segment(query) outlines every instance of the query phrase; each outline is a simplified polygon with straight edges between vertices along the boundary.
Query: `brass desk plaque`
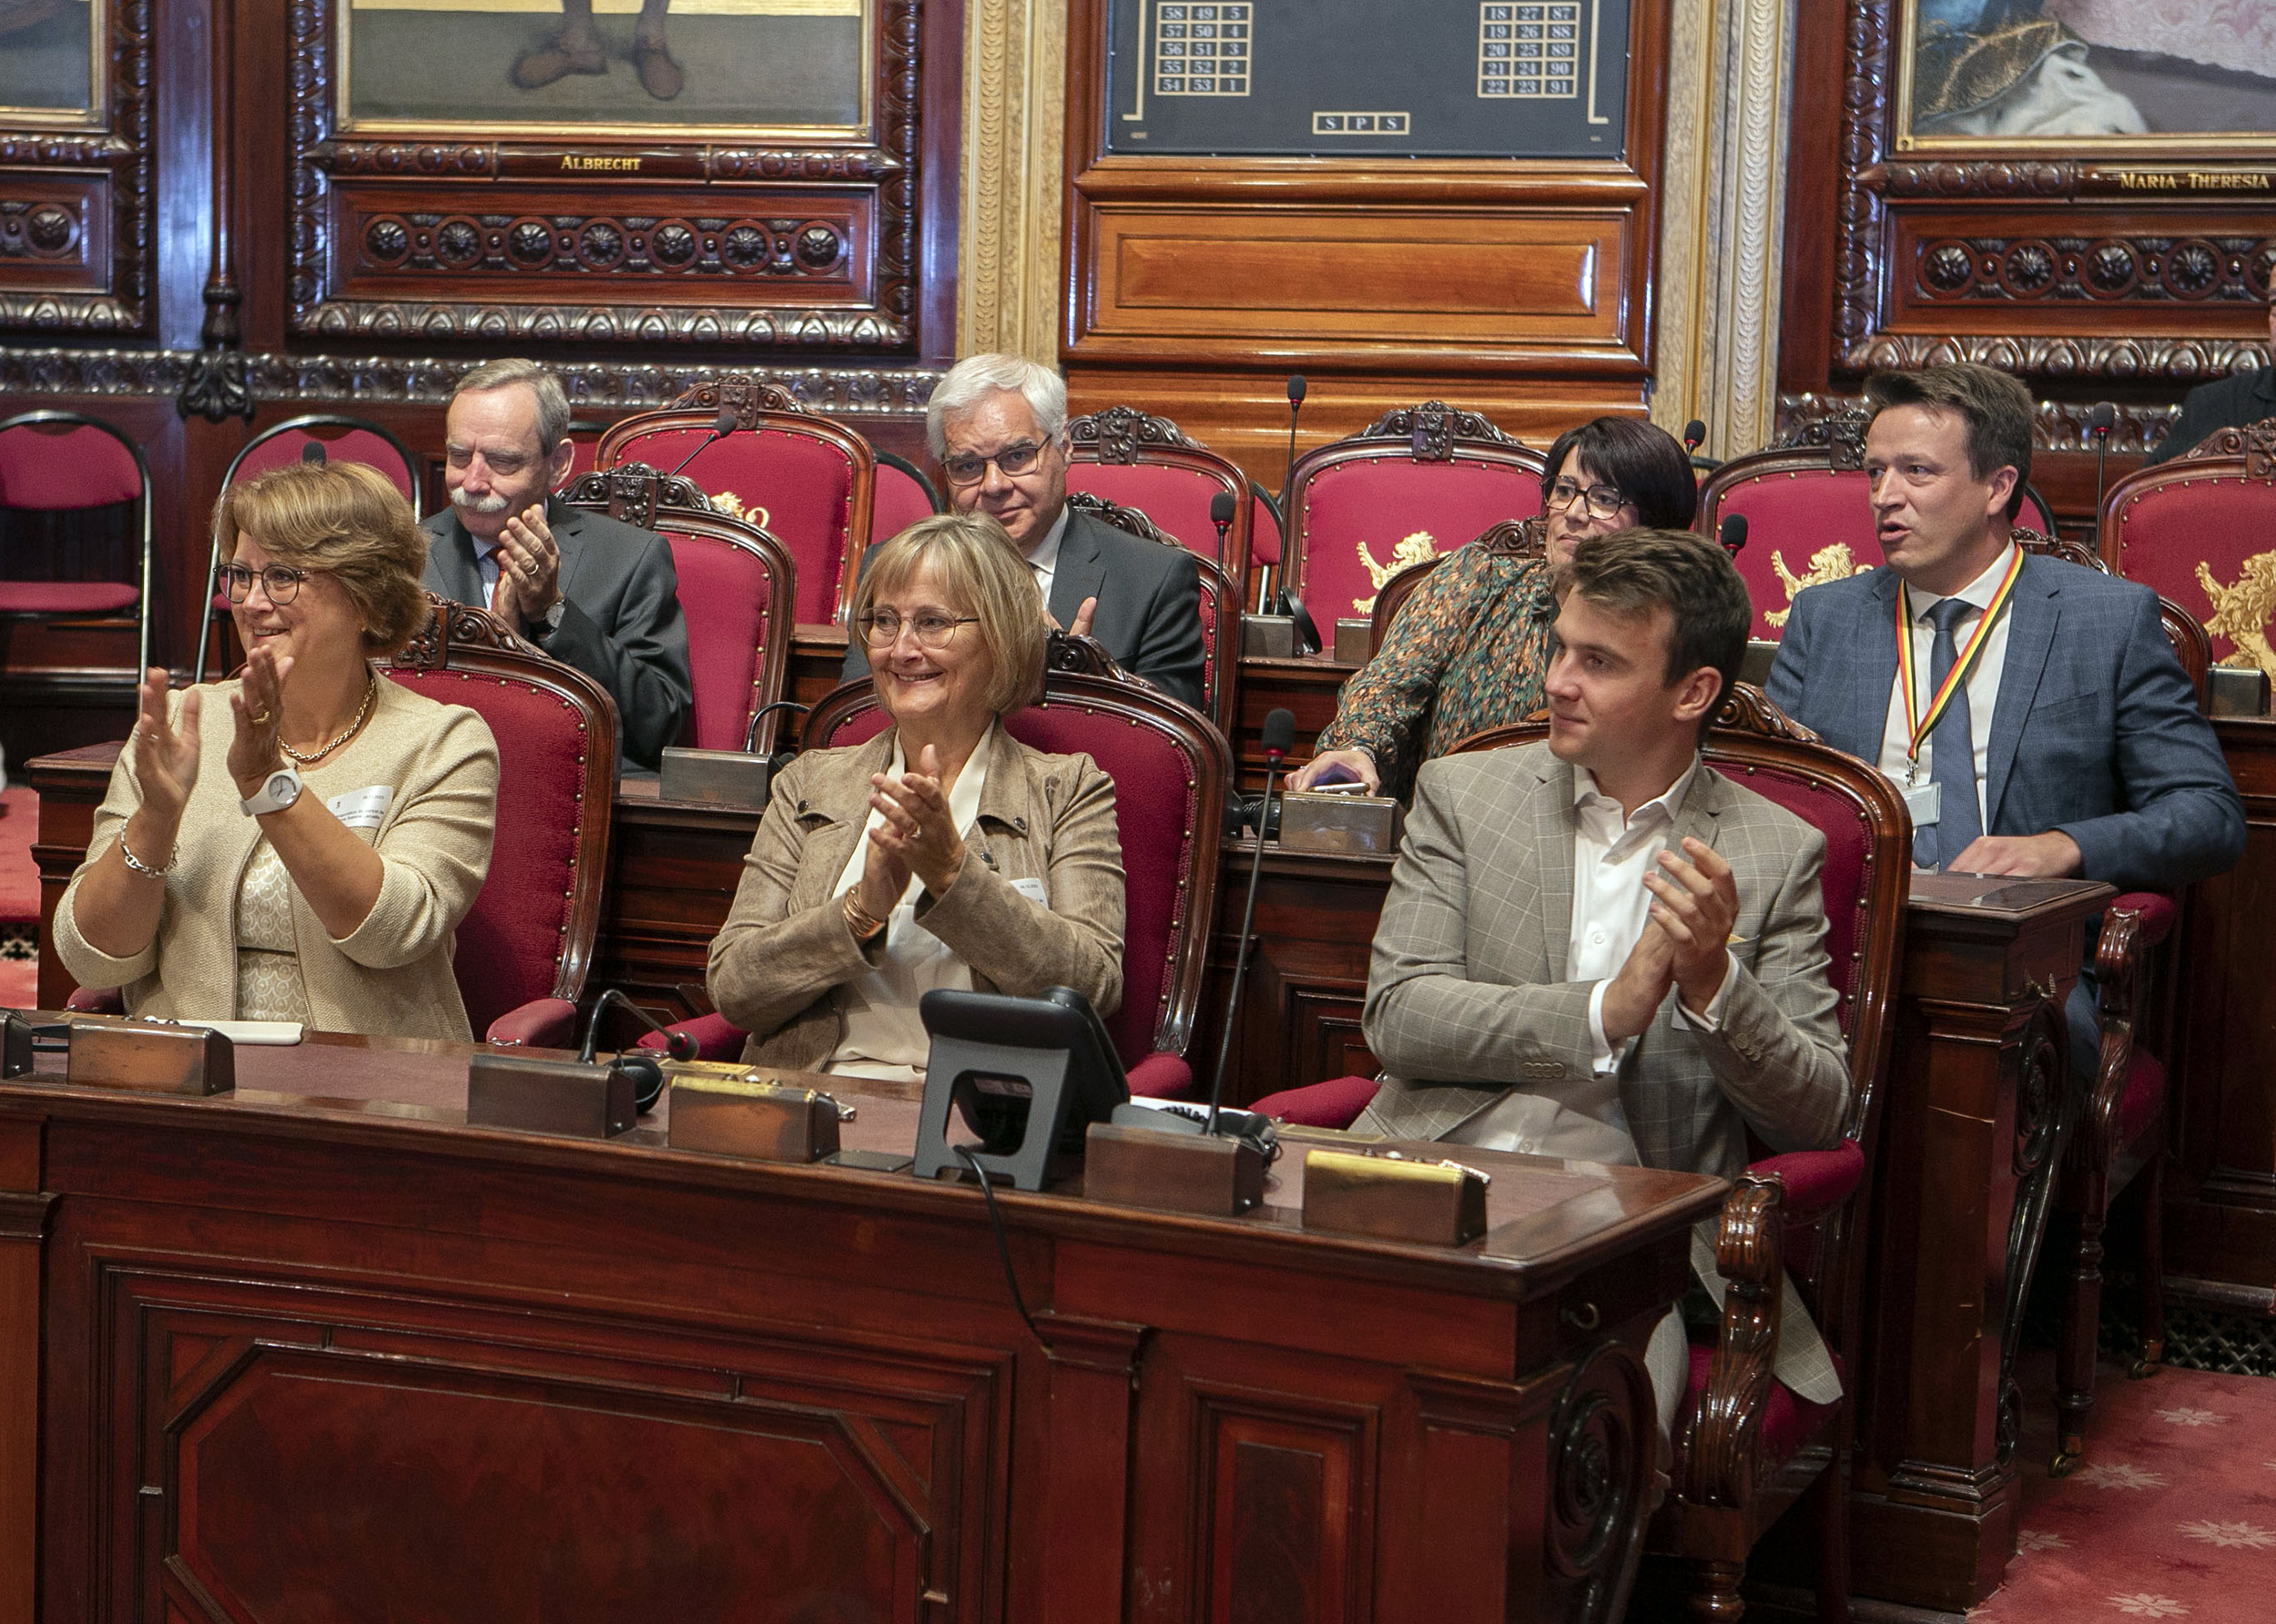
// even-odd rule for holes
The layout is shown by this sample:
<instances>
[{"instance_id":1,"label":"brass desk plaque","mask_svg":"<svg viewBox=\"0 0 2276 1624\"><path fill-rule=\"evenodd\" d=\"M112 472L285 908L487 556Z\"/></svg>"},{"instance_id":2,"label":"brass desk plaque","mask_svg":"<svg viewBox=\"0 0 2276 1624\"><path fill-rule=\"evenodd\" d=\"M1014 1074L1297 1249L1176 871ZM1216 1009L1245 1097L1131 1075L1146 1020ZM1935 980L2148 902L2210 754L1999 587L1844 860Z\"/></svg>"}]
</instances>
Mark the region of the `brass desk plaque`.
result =
<instances>
[{"instance_id":1,"label":"brass desk plaque","mask_svg":"<svg viewBox=\"0 0 2276 1624\"><path fill-rule=\"evenodd\" d=\"M1341 663L1363 665L1371 657L1373 624L1372 618L1339 618L1335 621L1333 646L1335 658Z\"/></svg>"},{"instance_id":2,"label":"brass desk plaque","mask_svg":"<svg viewBox=\"0 0 2276 1624\"><path fill-rule=\"evenodd\" d=\"M1363 1234L1383 1239L1449 1246L1465 1244L1485 1233L1487 1174L1452 1162L1411 1159L1395 1152L1367 1153L1315 1148L1306 1152L1303 1221L1306 1229Z\"/></svg>"},{"instance_id":3,"label":"brass desk plaque","mask_svg":"<svg viewBox=\"0 0 2276 1624\"><path fill-rule=\"evenodd\" d=\"M1257 1147L1230 1136L1184 1133L1092 1122L1086 1132L1083 1192L1085 1199L1157 1209L1230 1217L1254 1210L1263 1200L1265 1161Z\"/></svg>"},{"instance_id":4,"label":"brass desk plaque","mask_svg":"<svg viewBox=\"0 0 2276 1624\"><path fill-rule=\"evenodd\" d=\"M1243 615L1241 655L1253 657L1289 658L1295 655L1295 622L1291 616L1252 614Z\"/></svg>"},{"instance_id":5,"label":"brass desk plaque","mask_svg":"<svg viewBox=\"0 0 2276 1624\"><path fill-rule=\"evenodd\" d=\"M767 755L737 751L668 746L662 752L659 793L663 800L717 805L763 810L768 799L773 759Z\"/></svg>"},{"instance_id":6,"label":"brass desk plaque","mask_svg":"<svg viewBox=\"0 0 2276 1624\"><path fill-rule=\"evenodd\" d=\"M632 1129L637 1117L635 1079L613 1063L501 1052L480 1052L469 1061L467 1120L472 1126L498 1127L588 1139L608 1139Z\"/></svg>"},{"instance_id":7,"label":"brass desk plaque","mask_svg":"<svg viewBox=\"0 0 2276 1624\"><path fill-rule=\"evenodd\" d=\"M836 1097L817 1090L783 1085L754 1071L729 1078L676 1071L672 1081L667 1141L672 1147L774 1162L808 1163L836 1154L840 1149L840 1108Z\"/></svg>"},{"instance_id":8,"label":"brass desk plaque","mask_svg":"<svg viewBox=\"0 0 2276 1624\"><path fill-rule=\"evenodd\" d=\"M228 1038L208 1027L124 1020L72 1020L66 1078L70 1084L138 1092L208 1096L234 1091L233 1046Z\"/></svg>"},{"instance_id":9,"label":"brass desk plaque","mask_svg":"<svg viewBox=\"0 0 2276 1624\"><path fill-rule=\"evenodd\" d=\"M1294 791L1282 795L1279 838L1283 849L1388 855L1395 853L1403 824L1402 809L1395 799L1348 793Z\"/></svg>"}]
</instances>

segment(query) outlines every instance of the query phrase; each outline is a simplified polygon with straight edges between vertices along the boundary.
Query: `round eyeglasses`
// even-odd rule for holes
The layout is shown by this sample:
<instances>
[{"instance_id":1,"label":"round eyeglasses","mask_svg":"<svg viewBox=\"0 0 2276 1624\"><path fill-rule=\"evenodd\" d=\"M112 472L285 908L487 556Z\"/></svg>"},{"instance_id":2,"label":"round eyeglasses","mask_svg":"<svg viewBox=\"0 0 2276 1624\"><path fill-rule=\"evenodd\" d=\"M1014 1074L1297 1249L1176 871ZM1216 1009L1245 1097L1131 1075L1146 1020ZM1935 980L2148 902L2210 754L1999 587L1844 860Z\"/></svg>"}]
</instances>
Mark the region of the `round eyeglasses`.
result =
<instances>
[{"instance_id":1,"label":"round eyeglasses","mask_svg":"<svg viewBox=\"0 0 2276 1624\"><path fill-rule=\"evenodd\" d=\"M921 613L905 620L892 610L881 610L863 615L856 623L867 645L873 647L889 647L898 642L905 624L920 647L930 650L945 648L960 625L977 623L978 616L953 616L934 613Z\"/></svg>"},{"instance_id":2,"label":"round eyeglasses","mask_svg":"<svg viewBox=\"0 0 2276 1624\"><path fill-rule=\"evenodd\" d=\"M1628 500L1618 488L1607 485L1594 485L1584 488L1570 478L1560 478L1554 482L1548 494L1547 506L1551 510L1569 511L1576 499L1584 499L1588 514L1600 519L1610 519L1617 516Z\"/></svg>"},{"instance_id":3,"label":"round eyeglasses","mask_svg":"<svg viewBox=\"0 0 2276 1624\"><path fill-rule=\"evenodd\" d=\"M270 604L279 606L290 604L295 597L301 583L309 577L310 572L273 563L257 573ZM219 567L218 577L223 594L231 604L241 604L247 601L257 573L243 565L232 563Z\"/></svg>"}]
</instances>

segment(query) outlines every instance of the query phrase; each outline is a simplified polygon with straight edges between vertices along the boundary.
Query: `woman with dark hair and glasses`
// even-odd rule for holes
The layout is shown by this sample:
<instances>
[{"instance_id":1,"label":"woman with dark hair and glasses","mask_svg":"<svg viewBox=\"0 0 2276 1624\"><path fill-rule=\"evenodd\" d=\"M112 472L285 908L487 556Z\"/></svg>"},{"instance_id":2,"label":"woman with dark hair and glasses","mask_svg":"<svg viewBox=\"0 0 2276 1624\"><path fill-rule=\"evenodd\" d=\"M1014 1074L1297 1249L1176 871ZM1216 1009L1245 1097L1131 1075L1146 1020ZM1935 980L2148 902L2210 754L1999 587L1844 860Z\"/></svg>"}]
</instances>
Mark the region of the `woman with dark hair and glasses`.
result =
<instances>
[{"instance_id":1,"label":"woman with dark hair and glasses","mask_svg":"<svg viewBox=\"0 0 2276 1624\"><path fill-rule=\"evenodd\" d=\"M1434 568L1403 605L1375 656L1346 683L1333 723L1318 736L1312 758L1290 775L1291 789L1358 781L1369 792L1407 796L1417 766L1471 734L1529 716L1540 705L1556 607L1549 584L1554 569L1583 537L1637 527L1682 529L1692 523L1698 495L1687 452L1666 432L1637 418L1605 416L1564 432L1551 446L1542 483L1545 511L1509 543L1458 547Z\"/></svg>"},{"instance_id":2,"label":"woman with dark hair and glasses","mask_svg":"<svg viewBox=\"0 0 2276 1624\"><path fill-rule=\"evenodd\" d=\"M472 710L443 705L381 677L371 662L408 644L431 614L420 580L426 545L408 505L381 473L353 463L297 463L225 490L213 517L225 563L218 579L249 657L237 678L169 693L164 669L145 673L135 730L114 770L87 853L55 911L54 941L65 965L83 987L122 989L128 1013L180 1020L278 1020L335 1031L466 1040L472 1032L452 965L455 934L487 875L499 765L492 730Z\"/></svg>"},{"instance_id":3,"label":"woman with dark hair and glasses","mask_svg":"<svg viewBox=\"0 0 2276 1624\"><path fill-rule=\"evenodd\" d=\"M719 1014L751 1034L743 1059L778 1067L908 1081L921 1077L930 1046L917 1009L923 992L939 987L1035 996L1055 984L1081 990L1102 1017L1120 1005L1125 896L1113 783L1087 755L1045 755L1011 737L1000 719L1041 695L1045 644L1044 606L1032 572L999 522L982 513L924 519L879 547L855 592L852 634L866 645L875 695L893 725L867 745L805 752L776 782L727 920L711 947L706 987Z\"/></svg>"}]
</instances>

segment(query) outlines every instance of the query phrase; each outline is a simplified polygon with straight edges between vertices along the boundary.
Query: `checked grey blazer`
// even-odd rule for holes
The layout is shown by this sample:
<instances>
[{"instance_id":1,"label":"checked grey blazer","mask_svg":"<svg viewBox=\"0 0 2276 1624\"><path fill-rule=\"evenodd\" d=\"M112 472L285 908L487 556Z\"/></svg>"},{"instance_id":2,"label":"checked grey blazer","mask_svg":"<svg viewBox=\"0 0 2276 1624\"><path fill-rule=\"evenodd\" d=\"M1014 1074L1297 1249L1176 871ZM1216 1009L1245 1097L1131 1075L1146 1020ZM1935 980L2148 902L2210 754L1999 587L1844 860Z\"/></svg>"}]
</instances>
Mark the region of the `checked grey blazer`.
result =
<instances>
[{"instance_id":1,"label":"checked grey blazer","mask_svg":"<svg viewBox=\"0 0 2276 1624\"><path fill-rule=\"evenodd\" d=\"M1439 1138L1516 1089L1560 1101L1602 1092L1592 1075L1588 983L1565 979L1572 910L1573 770L1541 744L1434 760L1423 766L1374 947L1363 1030L1387 1078L1357 1129L1405 1139ZM1733 1177L1745 1167L1748 1127L1775 1151L1827 1148L1839 1137L1849 1079L1824 943L1826 925L1819 882L1824 838L1804 821L1702 765L1678 811L1669 841L1697 837L1731 864L1741 904L1732 942L1736 975L1716 1033L1676 1027L1672 993L1623 1061L1617 1090L1640 1162L1650 1166ZM1789 1284L1777 1374L1805 1398L1839 1392L1829 1358ZM1692 1249L1704 1283L1720 1302L1710 1226ZM1561 1155L1553 1132L1524 1148Z\"/></svg>"}]
</instances>

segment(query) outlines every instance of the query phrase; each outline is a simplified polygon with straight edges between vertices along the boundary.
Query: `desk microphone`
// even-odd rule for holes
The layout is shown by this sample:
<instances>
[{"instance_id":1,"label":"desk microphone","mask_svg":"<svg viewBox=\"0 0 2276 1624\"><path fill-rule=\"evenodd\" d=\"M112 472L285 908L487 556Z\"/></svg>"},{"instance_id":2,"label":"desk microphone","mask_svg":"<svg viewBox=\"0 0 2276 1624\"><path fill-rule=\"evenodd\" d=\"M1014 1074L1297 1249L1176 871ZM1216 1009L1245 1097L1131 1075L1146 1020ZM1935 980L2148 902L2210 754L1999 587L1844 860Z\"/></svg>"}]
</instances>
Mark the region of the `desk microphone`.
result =
<instances>
[{"instance_id":1,"label":"desk microphone","mask_svg":"<svg viewBox=\"0 0 2276 1624\"><path fill-rule=\"evenodd\" d=\"M2097 458L2097 495L2095 506L2096 522L2098 526L2104 492L2104 463L2108 440L2115 427L2116 411L2114 404L2108 401L2095 403L2088 416L2088 425L2095 444Z\"/></svg>"},{"instance_id":2,"label":"desk microphone","mask_svg":"<svg viewBox=\"0 0 2276 1624\"><path fill-rule=\"evenodd\" d=\"M1211 497L1210 519L1216 531L1219 546L1219 560L1224 561L1226 538L1235 514L1235 500L1231 492L1220 491Z\"/></svg>"},{"instance_id":3,"label":"desk microphone","mask_svg":"<svg viewBox=\"0 0 2276 1624\"><path fill-rule=\"evenodd\" d=\"M1306 381L1301 373L1290 374L1286 381L1286 396L1290 409L1287 450L1281 496L1281 509L1285 515L1288 511L1287 504L1293 480L1293 466L1295 460L1296 431L1297 417L1307 392Z\"/></svg>"},{"instance_id":4,"label":"desk microphone","mask_svg":"<svg viewBox=\"0 0 2276 1624\"><path fill-rule=\"evenodd\" d=\"M617 989L604 990L593 1007L577 1058L581 1062L594 1063L599 1028L604 1011L614 1005L627 1011L650 1030L666 1038L667 1056L683 1061L698 1058L697 1045L690 1034L665 1027ZM634 1080L636 1108L643 1112L652 1109L663 1092L664 1078L660 1063L646 1053L625 1051L615 1056L614 1063Z\"/></svg>"},{"instance_id":5,"label":"desk microphone","mask_svg":"<svg viewBox=\"0 0 2276 1624\"><path fill-rule=\"evenodd\" d=\"M761 706L752 716L747 727L743 748L745 754L754 753L757 736L761 723L766 716L777 711L787 711L805 715L811 707L795 701L778 700ZM795 753L795 745L788 753L777 750L777 754Z\"/></svg>"},{"instance_id":6,"label":"desk microphone","mask_svg":"<svg viewBox=\"0 0 2276 1624\"><path fill-rule=\"evenodd\" d=\"M1262 741L1267 773L1264 796L1258 806L1255 851L1237 942L1235 970L1227 1002L1204 1133L1216 1133L1223 1091L1243 989L1275 776L1294 744L1295 718L1291 710L1281 706L1269 712L1263 724Z\"/></svg>"},{"instance_id":7,"label":"desk microphone","mask_svg":"<svg viewBox=\"0 0 2276 1624\"><path fill-rule=\"evenodd\" d=\"M323 465L327 462L327 453L324 446L320 441L310 440L301 449L300 459L302 462Z\"/></svg>"},{"instance_id":8,"label":"desk microphone","mask_svg":"<svg viewBox=\"0 0 2276 1624\"><path fill-rule=\"evenodd\" d=\"M1726 516L1720 523L1718 539L1725 553L1734 558L1742 552L1747 541L1749 523L1745 515L1733 513Z\"/></svg>"},{"instance_id":9,"label":"desk microphone","mask_svg":"<svg viewBox=\"0 0 2276 1624\"><path fill-rule=\"evenodd\" d=\"M665 477L676 476L705 450L712 443L731 434L738 426L737 413L733 407L723 407L716 416L709 435L692 452L670 471Z\"/></svg>"},{"instance_id":10,"label":"desk microphone","mask_svg":"<svg viewBox=\"0 0 2276 1624\"><path fill-rule=\"evenodd\" d=\"M1706 436L1707 429L1703 420L1694 419L1686 424L1682 435L1682 442L1687 454L1695 453Z\"/></svg>"}]
</instances>

